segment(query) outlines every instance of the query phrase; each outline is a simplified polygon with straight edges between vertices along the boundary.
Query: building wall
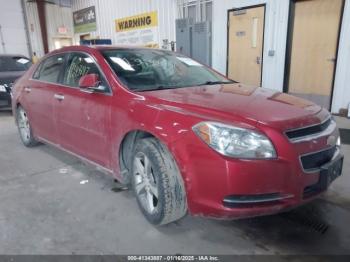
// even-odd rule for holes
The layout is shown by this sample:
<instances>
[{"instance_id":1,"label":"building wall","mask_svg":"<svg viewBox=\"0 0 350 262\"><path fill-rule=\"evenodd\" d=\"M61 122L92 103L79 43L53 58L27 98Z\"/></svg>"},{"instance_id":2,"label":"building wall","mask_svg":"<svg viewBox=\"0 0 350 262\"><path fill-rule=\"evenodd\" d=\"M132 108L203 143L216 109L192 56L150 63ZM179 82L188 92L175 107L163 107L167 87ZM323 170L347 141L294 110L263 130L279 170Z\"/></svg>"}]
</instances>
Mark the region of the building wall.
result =
<instances>
[{"instance_id":1,"label":"building wall","mask_svg":"<svg viewBox=\"0 0 350 262\"><path fill-rule=\"evenodd\" d=\"M159 46L162 46L162 39L167 39L170 41L175 41L175 21L178 12L177 9L176 0L135 0L131 1L119 0L73 0L73 11L79 10L91 6L95 6L96 10L97 27L97 31L90 33L92 37L106 38L112 40L112 43L116 43L115 19L131 16L150 11L158 11L158 22L159 28L158 32L160 41ZM76 43L79 43L79 36L77 33L75 36Z\"/></svg>"},{"instance_id":2,"label":"building wall","mask_svg":"<svg viewBox=\"0 0 350 262\"><path fill-rule=\"evenodd\" d=\"M266 4L265 31L264 38L265 38L263 55L264 57L262 86L280 91L283 90L285 59L288 26L289 10L289 0L213 0L213 67L224 74L226 73L227 41L227 11L230 9L262 4ZM332 113L338 113L340 108L347 108L350 102L350 88L348 87L350 80L350 0L346 0L340 40L337 66L333 96ZM268 56L269 50L275 50L275 56Z\"/></svg>"},{"instance_id":3,"label":"building wall","mask_svg":"<svg viewBox=\"0 0 350 262\"><path fill-rule=\"evenodd\" d=\"M49 51L56 49L55 44L55 39L62 38L71 38L73 41L73 26L72 9L69 7L60 7L62 6L47 3L45 6L47 31L48 39ZM25 7L26 11L28 28L32 51L36 53L38 57L42 57L44 53L41 30L37 8L37 4L35 2L31 2L25 1ZM63 27L67 28L67 33L63 34L58 33L58 27Z\"/></svg>"},{"instance_id":4,"label":"building wall","mask_svg":"<svg viewBox=\"0 0 350 262\"><path fill-rule=\"evenodd\" d=\"M332 112L338 113L340 108L347 108L350 103L350 54L350 1L346 0L344 11L342 27L341 33L338 53L338 57L335 81L332 108Z\"/></svg>"},{"instance_id":5,"label":"building wall","mask_svg":"<svg viewBox=\"0 0 350 262\"><path fill-rule=\"evenodd\" d=\"M27 16L27 20L29 35L32 51L36 53L38 57L42 57L44 55L44 51L41 32L38 13L36 3L34 2L29 2L25 1L25 7Z\"/></svg>"},{"instance_id":6,"label":"building wall","mask_svg":"<svg viewBox=\"0 0 350 262\"><path fill-rule=\"evenodd\" d=\"M237 0L233 1L229 0L213 0L213 44L213 67L221 72L226 74L227 40L227 11L230 9L262 4L266 4L265 29L264 35L263 68L262 86L277 90L282 91L284 78L284 65L286 49L286 43L288 23L289 4L289 0ZM267 55L270 49L275 51L275 55L271 57Z\"/></svg>"},{"instance_id":7,"label":"building wall","mask_svg":"<svg viewBox=\"0 0 350 262\"><path fill-rule=\"evenodd\" d=\"M262 4L266 4L265 30L264 33L263 69L262 86L280 91L283 90L287 33L288 28L289 6L290 0L213 0L212 29L212 37L213 41L212 46L213 67L217 70L225 74L226 70L227 42L227 11L230 9ZM95 6L96 10L97 26L96 32L90 32L91 36L95 38L108 38L112 40L112 43L116 43L115 19L125 17L156 10L158 11L159 27L159 33L160 47L162 39L175 40L175 21L177 17L181 17L181 8L178 6L190 0L135 0L131 1L117 0L73 0L72 12L91 6ZM332 112L337 113L340 108L346 108L350 102L350 88L347 86L350 81L350 75L349 71L350 65L350 0L346 0L340 41L338 58L333 97ZM63 20L57 20L51 28L57 28L58 21L72 21L68 13L63 16ZM74 34L75 44L79 44L79 34ZM269 51L274 51L274 56L269 56ZM55 11L51 14L54 15Z\"/></svg>"},{"instance_id":8,"label":"building wall","mask_svg":"<svg viewBox=\"0 0 350 262\"><path fill-rule=\"evenodd\" d=\"M15 54L20 54L24 55L29 56L29 45L27 37L23 9L21 4L21 0L14 0L10 1L6 0L0 0L0 38L0 53Z\"/></svg>"},{"instance_id":9,"label":"building wall","mask_svg":"<svg viewBox=\"0 0 350 262\"><path fill-rule=\"evenodd\" d=\"M62 38L71 38L73 43L74 32L73 31L73 27L72 8L68 7L62 7L58 5L46 4L45 8L46 10L46 21L48 37L49 51L56 49L55 40ZM61 34L57 31L59 27L64 27L67 29L67 33Z\"/></svg>"}]
</instances>

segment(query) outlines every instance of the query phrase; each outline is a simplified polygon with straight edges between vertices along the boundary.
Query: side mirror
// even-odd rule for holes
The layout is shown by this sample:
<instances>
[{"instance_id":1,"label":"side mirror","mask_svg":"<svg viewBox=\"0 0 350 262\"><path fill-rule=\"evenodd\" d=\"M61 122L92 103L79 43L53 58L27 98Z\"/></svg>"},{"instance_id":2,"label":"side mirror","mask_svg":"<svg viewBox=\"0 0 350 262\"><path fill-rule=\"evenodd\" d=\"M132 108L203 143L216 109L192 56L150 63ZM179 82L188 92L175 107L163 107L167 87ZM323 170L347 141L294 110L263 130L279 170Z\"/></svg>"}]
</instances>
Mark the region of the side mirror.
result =
<instances>
[{"instance_id":1,"label":"side mirror","mask_svg":"<svg viewBox=\"0 0 350 262\"><path fill-rule=\"evenodd\" d=\"M79 81L79 87L83 89L94 89L100 86L100 80L98 75L96 74L88 74L83 76L82 76Z\"/></svg>"}]
</instances>

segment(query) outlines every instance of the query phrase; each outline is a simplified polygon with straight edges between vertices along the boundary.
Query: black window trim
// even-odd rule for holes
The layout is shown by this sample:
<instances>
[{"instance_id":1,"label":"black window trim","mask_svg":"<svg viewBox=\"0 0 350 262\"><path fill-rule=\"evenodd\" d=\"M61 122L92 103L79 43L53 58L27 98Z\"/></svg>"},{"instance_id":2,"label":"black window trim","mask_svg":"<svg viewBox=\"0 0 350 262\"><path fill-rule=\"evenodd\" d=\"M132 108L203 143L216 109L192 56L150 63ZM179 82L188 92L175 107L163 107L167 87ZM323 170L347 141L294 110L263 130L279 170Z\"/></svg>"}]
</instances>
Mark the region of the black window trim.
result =
<instances>
[{"instance_id":1,"label":"black window trim","mask_svg":"<svg viewBox=\"0 0 350 262\"><path fill-rule=\"evenodd\" d=\"M63 73L65 72L69 58L73 53L79 53L84 54L88 56L93 60L105 81L107 85L108 91L104 92L97 92L94 94L99 94L109 96L113 96L113 91L109 82L105 74L96 60L92 55L87 52L78 50L73 50L75 51L67 51L55 53L48 56L43 60L40 63L36 69L31 76L29 80L43 83L52 84L59 85L57 86L68 88L79 90L81 93L81 88L77 87L70 86L63 84L62 79ZM41 70L43 64L50 58L59 55L65 55L64 68L60 73L58 77L58 82L51 82L45 81L38 79L33 78L34 74L39 70Z\"/></svg>"},{"instance_id":2,"label":"black window trim","mask_svg":"<svg viewBox=\"0 0 350 262\"><path fill-rule=\"evenodd\" d=\"M43 66L47 60L51 58L56 56L63 55L65 56L63 65L64 64L66 63L66 54L62 52L63 53L56 53L48 56L43 60L40 63L37 67L36 69L31 76L30 80L33 80L45 83L56 84L61 84L58 82L53 82L45 81L35 78L33 78L36 73L38 72L39 74L39 79L40 77L41 71L43 68ZM58 81L60 78L61 71L58 76Z\"/></svg>"},{"instance_id":3,"label":"black window trim","mask_svg":"<svg viewBox=\"0 0 350 262\"><path fill-rule=\"evenodd\" d=\"M43 69L43 65L44 65L46 61L53 57L61 55L64 55L64 59L63 64L66 64L67 56L68 55L64 52L60 53L58 53L52 54L44 58L37 67L31 76L29 80L32 80L44 83L53 84L61 85L60 84L62 83L58 82L53 82L45 81L35 78L34 79L34 75L38 72L39 73L39 77L40 79L41 70ZM60 71L58 75L57 79L59 82L61 75L62 71Z\"/></svg>"},{"instance_id":4,"label":"black window trim","mask_svg":"<svg viewBox=\"0 0 350 262\"><path fill-rule=\"evenodd\" d=\"M30 80L40 80L36 78L34 78L34 74L35 76L38 72L40 78L40 73L43 63L46 59L42 61L36 66L36 67L34 71L31 76Z\"/></svg>"}]
</instances>

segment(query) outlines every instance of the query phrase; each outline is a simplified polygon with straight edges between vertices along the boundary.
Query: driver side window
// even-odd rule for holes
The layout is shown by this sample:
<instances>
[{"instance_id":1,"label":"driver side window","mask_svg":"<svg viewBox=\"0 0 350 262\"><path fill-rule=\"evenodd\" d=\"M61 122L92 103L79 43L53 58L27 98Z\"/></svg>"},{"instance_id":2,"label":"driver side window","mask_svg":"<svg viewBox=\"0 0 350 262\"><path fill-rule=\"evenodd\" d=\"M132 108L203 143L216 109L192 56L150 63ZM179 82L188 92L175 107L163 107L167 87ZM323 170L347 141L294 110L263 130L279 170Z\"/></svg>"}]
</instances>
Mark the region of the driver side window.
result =
<instances>
[{"instance_id":1,"label":"driver side window","mask_svg":"<svg viewBox=\"0 0 350 262\"><path fill-rule=\"evenodd\" d=\"M97 66L95 62L89 55L82 53L74 53L70 55L67 66L63 78L63 84L68 86L75 87L79 87L79 81L82 76L89 74L97 74L101 82L100 86L104 87L105 91L109 91L108 85L104 77Z\"/></svg>"}]
</instances>

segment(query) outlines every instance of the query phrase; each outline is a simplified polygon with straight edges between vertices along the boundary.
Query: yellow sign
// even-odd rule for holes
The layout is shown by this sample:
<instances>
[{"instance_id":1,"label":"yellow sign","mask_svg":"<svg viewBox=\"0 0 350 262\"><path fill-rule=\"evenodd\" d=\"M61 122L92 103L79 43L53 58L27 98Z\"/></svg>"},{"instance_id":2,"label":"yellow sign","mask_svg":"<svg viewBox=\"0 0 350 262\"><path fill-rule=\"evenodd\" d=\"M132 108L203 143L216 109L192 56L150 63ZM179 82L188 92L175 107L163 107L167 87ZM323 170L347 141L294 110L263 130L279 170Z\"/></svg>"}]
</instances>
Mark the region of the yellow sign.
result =
<instances>
[{"instance_id":1,"label":"yellow sign","mask_svg":"<svg viewBox=\"0 0 350 262\"><path fill-rule=\"evenodd\" d=\"M115 21L116 32L121 32L134 30L141 29L158 26L158 20L157 11L152 11L154 12L144 13L139 15L117 19Z\"/></svg>"},{"instance_id":2,"label":"yellow sign","mask_svg":"<svg viewBox=\"0 0 350 262\"><path fill-rule=\"evenodd\" d=\"M159 44L155 43L150 43L152 44L147 44L142 47L151 48L157 48L155 49L159 48Z\"/></svg>"}]
</instances>

